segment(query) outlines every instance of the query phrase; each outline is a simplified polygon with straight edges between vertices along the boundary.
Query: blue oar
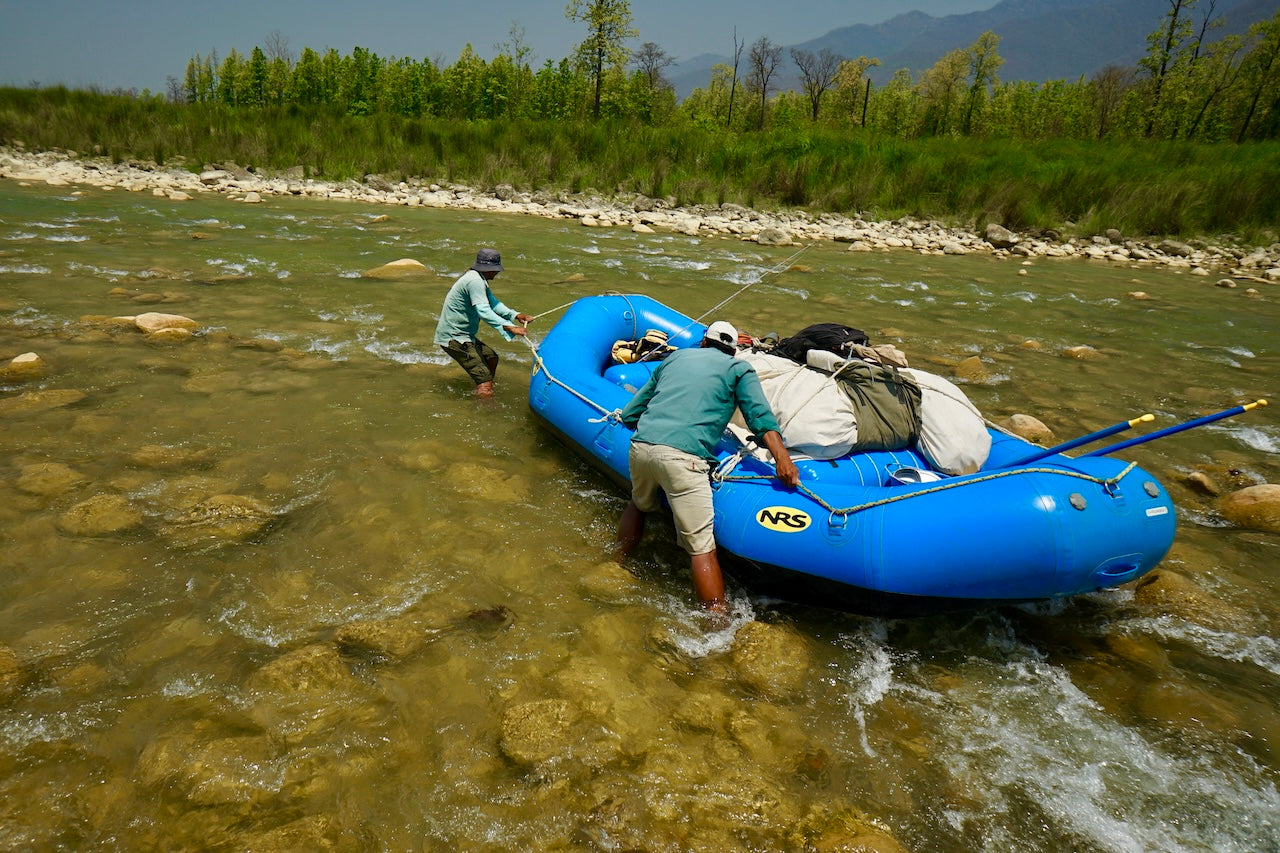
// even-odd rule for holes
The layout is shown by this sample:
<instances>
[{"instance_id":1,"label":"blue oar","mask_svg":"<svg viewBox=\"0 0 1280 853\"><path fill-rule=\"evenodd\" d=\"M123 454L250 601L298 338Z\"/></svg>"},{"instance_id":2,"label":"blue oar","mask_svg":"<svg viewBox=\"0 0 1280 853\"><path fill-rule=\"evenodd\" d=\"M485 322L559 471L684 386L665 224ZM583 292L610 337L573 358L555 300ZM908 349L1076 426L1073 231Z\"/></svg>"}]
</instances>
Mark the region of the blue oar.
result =
<instances>
[{"instance_id":1,"label":"blue oar","mask_svg":"<svg viewBox=\"0 0 1280 853\"><path fill-rule=\"evenodd\" d=\"M1053 454L1060 453L1132 428L1141 423L1149 422L1154 420L1154 415L1147 413L1137 418L1115 424L1111 426L1046 449L1041 449L1013 462L1007 463L1003 467L1013 467L1022 465L1042 459Z\"/></svg>"},{"instance_id":2,"label":"blue oar","mask_svg":"<svg viewBox=\"0 0 1280 853\"><path fill-rule=\"evenodd\" d=\"M1238 415L1260 406L1266 406L1268 402L1264 399L1260 399L1252 403L1246 404L1159 430L1153 433L1138 437L1087 453L1082 456L1103 456L1140 444L1223 419Z\"/></svg>"}]
</instances>

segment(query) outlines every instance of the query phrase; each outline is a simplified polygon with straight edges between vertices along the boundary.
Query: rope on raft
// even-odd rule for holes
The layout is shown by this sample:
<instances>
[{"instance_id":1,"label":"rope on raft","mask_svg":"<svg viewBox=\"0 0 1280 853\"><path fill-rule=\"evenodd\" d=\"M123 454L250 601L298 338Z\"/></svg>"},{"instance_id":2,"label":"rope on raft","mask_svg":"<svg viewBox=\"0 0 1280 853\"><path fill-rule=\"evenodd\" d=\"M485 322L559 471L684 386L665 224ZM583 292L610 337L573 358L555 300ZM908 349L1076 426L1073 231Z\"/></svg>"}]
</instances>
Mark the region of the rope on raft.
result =
<instances>
[{"instance_id":1,"label":"rope on raft","mask_svg":"<svg viewBox=\"0 0 1280 853\"><path fill-rule=\"evenodd\" d=\"M1004 477L1032 473L1052 474L1075 478L1098 484L1109 490L1130 473L1138 464L1130 462L1116 477L1101 478L1075 471L1057 468L1014 468L995 471L981 476L953 480L923 489L917 489L846 508L836 508L802 484L795 488L833 515L846 516L883 505ZM716 478L720 481L739 481L772 480L777 478L771 475L737 475L727 474Z\"/></svg>"}]
</instances>

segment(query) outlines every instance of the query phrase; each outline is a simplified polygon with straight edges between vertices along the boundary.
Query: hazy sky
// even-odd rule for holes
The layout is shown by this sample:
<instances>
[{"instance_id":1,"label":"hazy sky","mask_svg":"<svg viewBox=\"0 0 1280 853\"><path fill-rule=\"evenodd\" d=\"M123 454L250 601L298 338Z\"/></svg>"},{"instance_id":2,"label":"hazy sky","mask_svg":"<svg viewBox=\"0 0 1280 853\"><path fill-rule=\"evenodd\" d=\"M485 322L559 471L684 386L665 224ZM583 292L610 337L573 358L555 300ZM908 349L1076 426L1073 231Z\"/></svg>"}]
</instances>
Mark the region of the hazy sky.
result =
<instances>
[{"instance_id":1,"label":"hazy sky","mask_svg":"<svg viewBox=\"0 0 1280 853\"><path fill-rule=\"evenodd\" d=\"M305 47L348 53L358 45L385 57L429 58L451 64L468 42L479 55L490 59L504 42L510 44L513 22L524 29L523 43L532 50L535 65L565 57L587 35L583 25L565 18L565 0L365 0L360 3L317 0L0 0L0 85L63 84L74 87L131 88L165 92L167 76L182 77L188 60L196 54L225 56L232 47L246 54L278 30L295 56ZM840 26L878 22L914 9L936 16L992 8L998 0L785 0L765 3L740 0L632 0L631 9L640 37L629 46L652 40L677 61L706 53L731 54L734 28L748 44L763 35L783 46L808 41Z\"/></svg>"}]
</instances>

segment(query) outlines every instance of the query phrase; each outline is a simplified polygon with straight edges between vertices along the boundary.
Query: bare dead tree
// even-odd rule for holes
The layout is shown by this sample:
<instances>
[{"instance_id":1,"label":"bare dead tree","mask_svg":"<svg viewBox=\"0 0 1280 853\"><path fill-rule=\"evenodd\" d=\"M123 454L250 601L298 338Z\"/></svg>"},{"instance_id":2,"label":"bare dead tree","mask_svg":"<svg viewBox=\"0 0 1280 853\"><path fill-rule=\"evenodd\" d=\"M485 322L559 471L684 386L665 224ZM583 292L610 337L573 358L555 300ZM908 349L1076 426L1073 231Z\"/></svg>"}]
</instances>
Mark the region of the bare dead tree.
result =
<instances>
[{"instance_id":1,"label":"bare dead tree","mask_svg":"<svg viewBox=\"0 0 1280 853\"><path fill-rule=\"evenodd\" d=\"M791 48L790 55L800 71L803 88L810 101L811 111L811 120L816 122L819 116L820 104L823 94L835 84L843 58L824 47L816 56L812 51Z\"/></svg>"},{"instance_id":2,"label":"bare dead tree","mask_svg":"<svg viewBox=\"0 0 1280 853\"><path fill-rule=\"evenodd\" d=\"M745 41L739 42L735 27L733 31L733 38L734 48L732 69L726 125L727 128L732 126L732 117L738 79L738 74L742 52L745 46Z\"/></svg>"},{"instance_id":3,"label":"bare dead tree","mask_svg":"<svg viewBox=\"0 0 1280 853\"><path fill-rule=\"evenodd\" d=\"M646 78L651 92L669 86L663 74L663 70L675 63L674 59L668 56L655 42L645 42L640 48L633 52L632 59L638 69Z\"/></svg>"},{"instance_id":4,"label":"bare dead tree","mask_svg":"<svg viewBox=\"0 0 1280 853\"><path fill-rule=\"evenodd\" d=\"M752 90L758 93L760 98L760 112L759 129L763 130L765 122L768 90L769 84L776 74L782 55L782 46L776 45L766 36L762 36L752 45L748 56L750 67L748 78Z\"/></svg>"}]
</instances>

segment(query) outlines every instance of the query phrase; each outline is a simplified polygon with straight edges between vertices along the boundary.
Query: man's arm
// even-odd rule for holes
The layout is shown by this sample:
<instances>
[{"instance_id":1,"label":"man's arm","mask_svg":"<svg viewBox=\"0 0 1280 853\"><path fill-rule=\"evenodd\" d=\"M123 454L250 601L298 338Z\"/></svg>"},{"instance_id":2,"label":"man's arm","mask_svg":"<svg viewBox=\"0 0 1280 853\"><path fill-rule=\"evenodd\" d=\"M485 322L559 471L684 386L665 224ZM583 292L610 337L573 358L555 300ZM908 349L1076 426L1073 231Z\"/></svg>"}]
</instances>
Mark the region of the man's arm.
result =
<instances>
[{"instance_id":1,"label":"man's arm","mask_svg":"<svg viewBox=\"0 0 1280 853\"><path fill-rule=\"evenodd\" d=\"M780 481L793 488L798 486L800 482L798 470L791 459L778 431L768 431L761 436L774 459L777 476Z\"/></svg>"}]
</instances>

